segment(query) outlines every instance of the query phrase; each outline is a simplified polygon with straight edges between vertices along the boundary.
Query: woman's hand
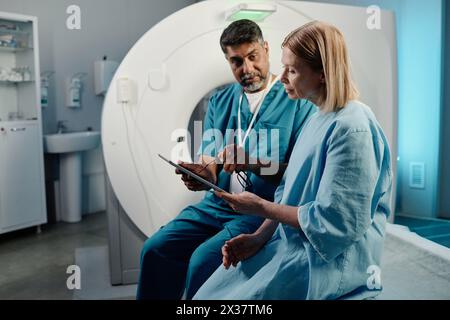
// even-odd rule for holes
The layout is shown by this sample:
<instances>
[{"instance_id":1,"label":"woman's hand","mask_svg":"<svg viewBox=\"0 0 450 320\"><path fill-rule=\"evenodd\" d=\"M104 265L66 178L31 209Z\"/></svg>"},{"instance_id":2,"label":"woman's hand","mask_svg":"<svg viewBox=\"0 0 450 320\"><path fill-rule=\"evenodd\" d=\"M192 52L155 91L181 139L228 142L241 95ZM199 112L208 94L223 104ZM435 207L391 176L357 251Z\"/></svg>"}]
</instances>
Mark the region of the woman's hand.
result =
<instances>
[{"instance_id":1,"label":"woman's hand","mask_svg":"<svg viewBox=\"0 0 450 320\"><path fill-rule=\"evenodd\" d=\"M252 193L248 192L244 192L236 194L233 194L215 191L215 195L227 202L234 211L241 213L255 215L264 217L263 206L266 201L258 196Z\"/></svg>"},{"instance_id":2,"label":"woman's hand","mask_svg":"<svg viewBox=\"0 0 450 320\"><path fill-rule=\"evenodd\" d=\"M248 259L254 255L263 247L265 243L264 238L256 234L242 234L229 240L224 243L226 244L222 247L223 263L224 267L227 269L232 265L235 267L241 261Z\"/></svg>"},{"instance_id":3,"label":"woman's hand","mask_svg":"<svg viewBox=\"0 0 450 320\"><path fill-rule=\"evenodd\" d=\"M235 194L215 191L216 196L226 201L235 212L259 216L279 222L287 224L296 228L301 228L298 219L298 213L299 207L284 205L265 200L252 193L246 192Z\"/></svg>"}]
</instances>

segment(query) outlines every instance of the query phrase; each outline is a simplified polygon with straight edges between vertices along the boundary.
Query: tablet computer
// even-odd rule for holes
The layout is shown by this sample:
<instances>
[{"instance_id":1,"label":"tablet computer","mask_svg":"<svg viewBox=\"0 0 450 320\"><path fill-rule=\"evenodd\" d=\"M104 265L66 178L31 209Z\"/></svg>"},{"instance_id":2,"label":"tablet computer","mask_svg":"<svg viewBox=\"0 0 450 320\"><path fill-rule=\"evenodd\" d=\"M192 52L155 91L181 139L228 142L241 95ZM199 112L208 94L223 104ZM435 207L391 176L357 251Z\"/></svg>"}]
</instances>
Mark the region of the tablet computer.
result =
<instances>
[{"instance_id":1,"label":"tablet computer","mask_svg":"<svg viewBox=\"0 0 450 320\"><path fill-rule=\"evenodd\" d=\"M213 184L207 180L198 175L191 171L169 160L160 154L157 155L163 160L181 171L186 174L202 183L219 192L222 192L227 193L226 191Z\"/></svg>"}]
</instances>

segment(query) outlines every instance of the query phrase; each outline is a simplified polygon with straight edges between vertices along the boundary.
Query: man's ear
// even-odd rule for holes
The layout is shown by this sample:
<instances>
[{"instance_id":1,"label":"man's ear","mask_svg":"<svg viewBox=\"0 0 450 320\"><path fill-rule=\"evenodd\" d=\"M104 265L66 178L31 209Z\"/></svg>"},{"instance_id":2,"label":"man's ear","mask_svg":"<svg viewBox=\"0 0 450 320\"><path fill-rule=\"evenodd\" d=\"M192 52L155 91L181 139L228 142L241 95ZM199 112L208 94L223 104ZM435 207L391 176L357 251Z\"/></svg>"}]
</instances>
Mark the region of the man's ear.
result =
<instances>
[{"instance_id":1,"label":"man's ear","mask_svg":"<svg viewBox=\"0 0 450 320\"><path fill-rule=\"evenodd\" d=\"M227 61L229 57L228 51L228 47L225 47L225 49L224 56Z\"/></svg>"},{"instance_id":2,"label":"man's ear","mask_svg":"<svg viewBox=\"0 0 450 320\"><path fill-rule=\"evenodd\" d=\"M264 41L264 46L263 46L267 54L269 54L269 50L270 52L269 47L269 46L267 41Z\"/></svg>"}]
</instances>

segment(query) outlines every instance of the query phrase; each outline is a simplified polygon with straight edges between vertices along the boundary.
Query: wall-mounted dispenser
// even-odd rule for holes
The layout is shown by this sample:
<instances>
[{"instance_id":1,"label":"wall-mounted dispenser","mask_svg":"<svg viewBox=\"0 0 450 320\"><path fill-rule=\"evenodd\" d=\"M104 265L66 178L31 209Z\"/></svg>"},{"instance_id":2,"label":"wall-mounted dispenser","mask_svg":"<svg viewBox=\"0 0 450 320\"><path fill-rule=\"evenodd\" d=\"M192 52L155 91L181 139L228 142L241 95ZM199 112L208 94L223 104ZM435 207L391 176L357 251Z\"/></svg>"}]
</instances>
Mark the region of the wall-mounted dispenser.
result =
<instances>
[{"instance_id":1,"label":"wall-mounted dispenser","mask_svg":"<svg viewBox=\"0 0 450 320\"><path fill-rule=\"evenodd\" d=\"M52 71L41 72L41 107L45 108L48 107L48 95L49 95L48 91L50 79L54 72Z\"/></svg>"},{"instance_id":2,"label":"wall-mounted dispenser","mask_svg":"<svg viewBox=\"0 0 450 320\"><path fill-rule=\"evenodd\" d=\"M111 60L107 60L107 56L103 56L103 60L94 62L94 73L95 95L105 95L109 87L111 81L120 63Z\"/></svg>"},{"instance_id":3,"label":"wall-mounted dispenser","mask_svg":"<svg viewBox=\"0 0 450 320\"><path fill-rule=\"evenodd\" d=\"M81 101L82 83L82 79L88 74L84 73L76 73L78 74L74 74L71 78L67 78L66 81L66 106L72 108L77 108L81 107Z\"/></svg>"}]
</instances>

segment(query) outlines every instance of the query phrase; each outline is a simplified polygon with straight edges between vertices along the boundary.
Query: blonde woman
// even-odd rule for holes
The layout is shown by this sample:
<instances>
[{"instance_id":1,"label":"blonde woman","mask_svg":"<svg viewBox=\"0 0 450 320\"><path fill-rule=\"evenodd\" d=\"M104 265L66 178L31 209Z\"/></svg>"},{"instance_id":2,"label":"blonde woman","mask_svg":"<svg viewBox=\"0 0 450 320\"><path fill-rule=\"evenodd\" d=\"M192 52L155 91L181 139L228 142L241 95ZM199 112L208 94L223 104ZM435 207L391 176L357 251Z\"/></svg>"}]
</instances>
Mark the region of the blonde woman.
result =
<instances>
[{"instance_id":1,"label":"blonde woman","mask_svg":"<svg viewBox=\"0 0 450 320\"><path fill-rule=\"evenodd\" d=\"M370 108L357 100L358 94L350 76L348 54L343 36L337 28L322 22L315 21L299 28L287 36L282 45L282 60L284 71L281 80L290 99L308 98L321 109L309 120L297 141L281 184L277 190L274 204L248 192L237 194L216 194L237 211L266 218L265 222L255 233L241 235L230 240L222 248L224 268L220 267L197 292L194 299L335 299L348 295L363 297L374 296L380 292L381 287L376 273L379 269L385 233L386 220L390 213L391 186L392 182L389 146L385 136Z\"/></svg>"}]
</instances>

